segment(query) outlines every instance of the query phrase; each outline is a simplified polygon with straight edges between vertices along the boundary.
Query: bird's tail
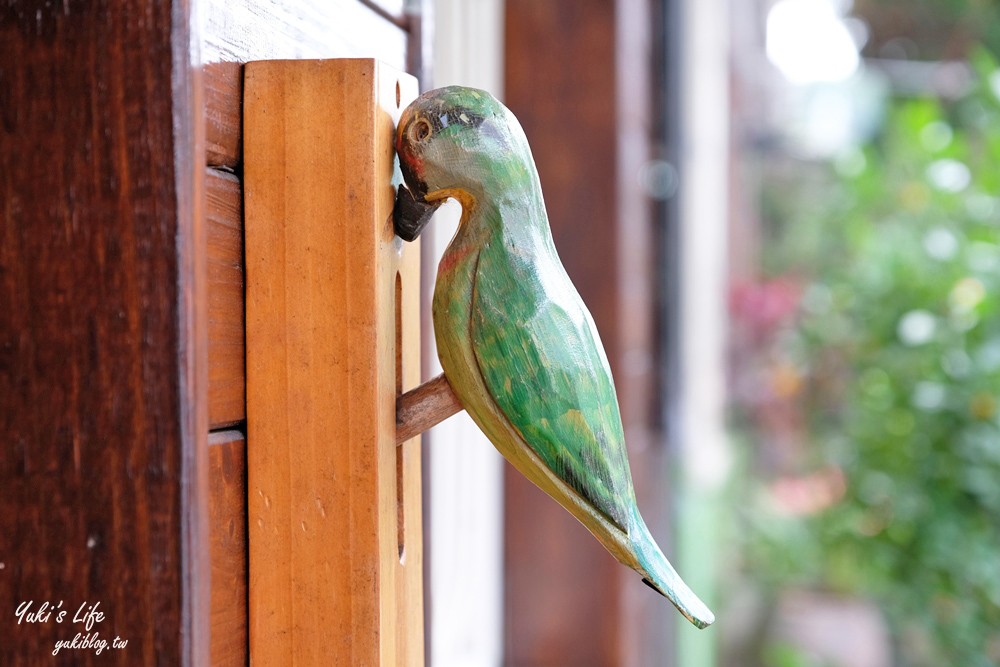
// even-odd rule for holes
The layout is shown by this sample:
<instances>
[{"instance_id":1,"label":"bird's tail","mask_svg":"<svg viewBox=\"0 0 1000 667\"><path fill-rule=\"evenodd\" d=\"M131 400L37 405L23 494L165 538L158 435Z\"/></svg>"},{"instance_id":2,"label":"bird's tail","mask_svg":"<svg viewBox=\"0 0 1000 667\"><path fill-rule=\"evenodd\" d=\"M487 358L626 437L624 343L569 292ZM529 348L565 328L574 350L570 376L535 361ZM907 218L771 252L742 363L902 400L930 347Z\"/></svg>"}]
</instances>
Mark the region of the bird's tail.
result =
<instances>
[{"instance_id":1,"label":"bird's tail","mask_svg":"<svg viewBox=\"0 0 1000 667\"><path fill-rule=\"evenodd\" d=\"M715 617L712 612L683 581L659 548L641 517L637 517L637 525L633 542L644 583L670 600L683 616L698 628L704 628L714 623Z\"/></svg>"}]
</instances>

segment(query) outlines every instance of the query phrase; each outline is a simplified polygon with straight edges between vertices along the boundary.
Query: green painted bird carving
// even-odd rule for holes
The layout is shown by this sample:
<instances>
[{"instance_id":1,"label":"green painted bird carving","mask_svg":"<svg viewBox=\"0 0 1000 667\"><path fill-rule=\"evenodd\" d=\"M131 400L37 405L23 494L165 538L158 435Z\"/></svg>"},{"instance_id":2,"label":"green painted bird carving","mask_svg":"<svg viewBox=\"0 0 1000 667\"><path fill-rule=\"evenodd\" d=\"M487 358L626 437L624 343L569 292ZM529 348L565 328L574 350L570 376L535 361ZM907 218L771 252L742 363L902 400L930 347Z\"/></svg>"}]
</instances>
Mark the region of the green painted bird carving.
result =
<instances>
[{"instance_id":1,"label":"green painted bird carving","mask_svg":"<svg viewBox=\"0 0 1000 667\"><path fill-rule=\"evenodd\" d=\"M450 197L462 204L461 225L440 262L433 303L433 320L441 365L454 392L468 413L510 463L580 520L619 561L639 573L647 584L668 598L698 628L711 624L715 617L680 578L656 544L638 510L630 472L618 403L609 365L591 315L562 266L553 243L536 168L525 135L514 115L486 91L450 86L420 95L403 113L397 131L396 147L408 192L400 187L395 228L402 237L412 241L438 205Z\"/></svg>"}]
</instances>

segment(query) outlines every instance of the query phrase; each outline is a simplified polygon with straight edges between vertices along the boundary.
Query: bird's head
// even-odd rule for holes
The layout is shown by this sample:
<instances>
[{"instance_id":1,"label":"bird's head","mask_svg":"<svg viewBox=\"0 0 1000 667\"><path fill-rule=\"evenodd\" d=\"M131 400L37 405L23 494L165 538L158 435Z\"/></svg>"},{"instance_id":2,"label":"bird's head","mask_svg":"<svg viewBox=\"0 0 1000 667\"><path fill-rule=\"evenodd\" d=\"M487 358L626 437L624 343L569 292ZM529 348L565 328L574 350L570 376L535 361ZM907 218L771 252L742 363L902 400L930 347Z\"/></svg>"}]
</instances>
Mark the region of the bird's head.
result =
<instances>
[{"instance_id":1,"label":"bird's head","mask_svg":"<svg viewBox=\"0 0 1000 667\"><path fill-rule=\"evenodd\" d=\"M488 92L459 86L452 86L426 92L409 105L401 116L396 135L396 148L405 182L414 198L429 204L438 203L448 197L457 198L467 210L487 191L489 184L502 183L509 158L527 146L522 130L513 115Z\"/></svg>"}]
</instances>

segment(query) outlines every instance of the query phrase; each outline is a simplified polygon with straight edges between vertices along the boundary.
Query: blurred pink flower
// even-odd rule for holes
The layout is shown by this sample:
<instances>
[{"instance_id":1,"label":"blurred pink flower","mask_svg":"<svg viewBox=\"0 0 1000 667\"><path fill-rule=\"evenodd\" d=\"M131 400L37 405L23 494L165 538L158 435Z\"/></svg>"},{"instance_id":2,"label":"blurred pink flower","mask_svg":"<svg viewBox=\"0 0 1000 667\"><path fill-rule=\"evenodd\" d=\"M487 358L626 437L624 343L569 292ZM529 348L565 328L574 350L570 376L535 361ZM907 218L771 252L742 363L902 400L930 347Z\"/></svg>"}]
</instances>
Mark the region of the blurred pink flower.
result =
<instances>
[{"instance_id":1,"label":"blurred pink flower","mask_svg":"<svg viewBox=\"0 0 1000 667\"><path fill-rule=\"evenodd\" d=\"M730 313L736 324L746 326L757 335L769 333L787 321L798 309L803 289L800 282L788 276L758 282L736 282L730 288Z\"/></svg>"}]
</instances>

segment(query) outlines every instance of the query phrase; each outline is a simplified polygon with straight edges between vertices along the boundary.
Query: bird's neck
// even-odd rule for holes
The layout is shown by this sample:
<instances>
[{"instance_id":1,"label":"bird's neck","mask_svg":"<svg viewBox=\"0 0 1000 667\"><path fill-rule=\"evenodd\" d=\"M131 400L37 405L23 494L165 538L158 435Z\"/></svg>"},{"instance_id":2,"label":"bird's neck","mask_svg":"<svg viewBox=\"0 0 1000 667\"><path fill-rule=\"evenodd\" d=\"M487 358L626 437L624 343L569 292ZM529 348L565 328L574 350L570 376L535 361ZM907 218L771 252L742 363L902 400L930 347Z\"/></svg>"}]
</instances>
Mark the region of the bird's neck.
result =
<instances>
[{"instance_id":1,"label":"bird's neck","mask_svg":"<svg viewBox=\"0 0 1000 667\"><path fill-rule=\"evenodd\" d=\"M474 190L471 194L473 201L469 208L470 214L467 221L470 227L481 227L484 232L498 233L506 237L509 232L524 228L548 227L543 197L537 173L532 166L523 166L517 169L512 169L505 174L505 178L499 178Z\"/></svg>"}]
</instances>

